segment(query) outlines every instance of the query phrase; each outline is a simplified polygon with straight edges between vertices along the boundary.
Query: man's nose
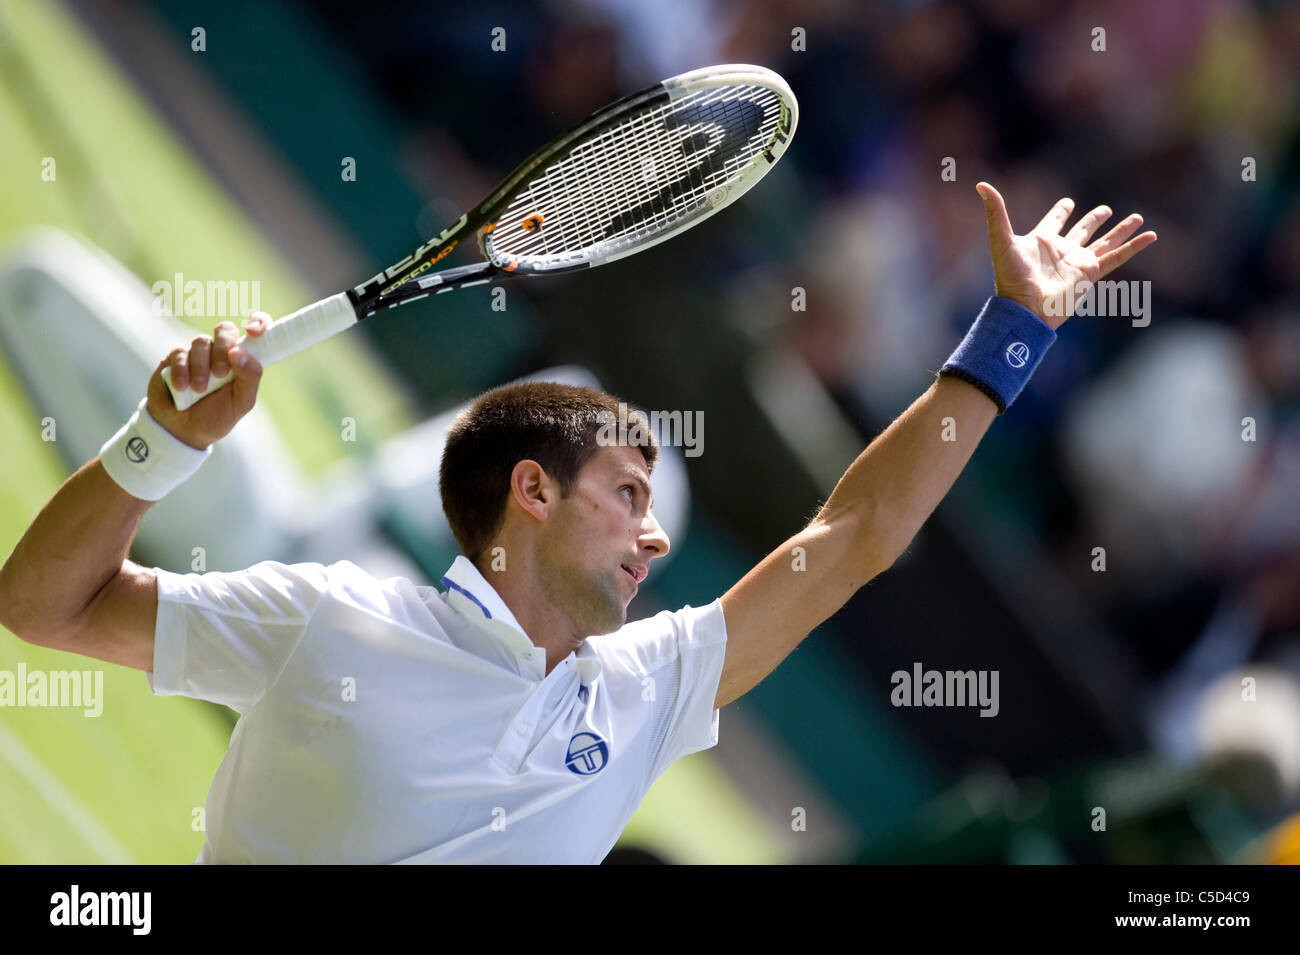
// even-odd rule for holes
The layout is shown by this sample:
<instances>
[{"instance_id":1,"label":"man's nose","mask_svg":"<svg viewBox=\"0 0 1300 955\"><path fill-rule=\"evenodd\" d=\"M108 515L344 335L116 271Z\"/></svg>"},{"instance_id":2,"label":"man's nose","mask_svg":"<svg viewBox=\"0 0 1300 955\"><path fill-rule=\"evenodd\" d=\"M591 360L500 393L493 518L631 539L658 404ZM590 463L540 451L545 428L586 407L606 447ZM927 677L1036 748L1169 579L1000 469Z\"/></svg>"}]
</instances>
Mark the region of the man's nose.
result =
<instances>
[{"instance_id":1,"label":"man's nose","mask_svg":"<svg viewBox=\"0 0 1300 955\"><path fill-rule=\"evenodd\" d=\"M638 542L639 546L655 551L651 558L664 557L670 552L670 541L667 534L654 516L652 511L648 511L642 527Z\"/></svg>"}]
</instances>

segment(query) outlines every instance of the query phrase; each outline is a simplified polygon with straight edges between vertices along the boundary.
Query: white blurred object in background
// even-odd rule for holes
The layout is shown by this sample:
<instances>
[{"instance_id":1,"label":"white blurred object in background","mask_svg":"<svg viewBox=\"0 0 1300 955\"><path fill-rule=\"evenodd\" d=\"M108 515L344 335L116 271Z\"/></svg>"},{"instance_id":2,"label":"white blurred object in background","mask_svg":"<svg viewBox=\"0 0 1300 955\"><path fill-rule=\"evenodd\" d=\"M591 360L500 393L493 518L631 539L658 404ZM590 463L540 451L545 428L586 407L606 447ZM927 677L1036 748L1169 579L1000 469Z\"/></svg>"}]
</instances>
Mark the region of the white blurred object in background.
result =
<instances>
[{"instance_id":1,"label":"white blurred object in background","mask_svg":"<svg viewBox=\"0 0 1300 955\"><path fill-rule=\"evenodd\" d=\"M160 359L175 345L190 342L197 332L159 309L145 284L116 260L90 244L53 228L26 232L0 266L0 352L25 389L34 415L32 429L39 430L44 419L53 418L56 433L52 446L70 473L98 455L101 446L134 412ZM152 563L180 573L193 570L199 546L205 570L236 570L265 559L289 559L289 543L305 520L302 473L285 452L265 409L256 406L215 449L197 473L146 512L134 545Z\"/></svg>"},{"instance_id":2,"label":"white blurred object in background","mask_svg":"<svg viewBox=\"0 0 1300 955\"><path fill-rule=\"evenodd\" d=\"M438 477L445 434L460 406L437 416L381 444L370 459L344 458L319 481L309 480L287 453L265 407L258 405L222 440L198 472L147 511L131 551L137 560L177 572L239 570L263 560L330 563L346 558L377 577L402 576L422 584L446 569L429 563L457 550L441 508ZM192 340L195 330L157 309L149 288L119 262L84 241L50 228L27 233L0 266L0 351L25 389L33 412L32 429L53 418L56 438L52 443L69 474L97 455L102 445L134 411L158 363L172 346ZM657 518L677 549L686 532L691 497L681 448L663 446L651 479ZM575 365L539 371L524 378L601 387L594 374Z\"/></svg>"},{"instance_id":3,"label":"white blurred object in background","mask_svg":"<svg viewBox=\"0 0 1300 955\"><path fill-rule=\"evenodd\" d=\"M1257 802L1294 802L1300 795L1300 683L1287 671L1264 664L1253 664L1228 672L1211 684L1202 697L1195 721L1202 761L1212 764L1219 763L1232 767L1228 780L1241 794Z\"/></svg>"},{"instance_id":4,"label":"white blurred object in background","mask_svg":"<svg viewBox=\"0 0 1300 955\"><path fill-rule=\"evenodd\" d=\"M1242 493L1242 486L1257 459L1259 443L1243 440L1243 417L1254 417L1256 433L1265 433L1270 424L1267 402L1252 380L1239 337L1231 330L1211 325L1187 323L1143 332L1141 338L1075 405L1064 429L1068 469L1087 502L1100 542L1125 558L1128 580L1152 586L1159 580L1214 561L1225 514Z\"/></svg>"}]
</instances>

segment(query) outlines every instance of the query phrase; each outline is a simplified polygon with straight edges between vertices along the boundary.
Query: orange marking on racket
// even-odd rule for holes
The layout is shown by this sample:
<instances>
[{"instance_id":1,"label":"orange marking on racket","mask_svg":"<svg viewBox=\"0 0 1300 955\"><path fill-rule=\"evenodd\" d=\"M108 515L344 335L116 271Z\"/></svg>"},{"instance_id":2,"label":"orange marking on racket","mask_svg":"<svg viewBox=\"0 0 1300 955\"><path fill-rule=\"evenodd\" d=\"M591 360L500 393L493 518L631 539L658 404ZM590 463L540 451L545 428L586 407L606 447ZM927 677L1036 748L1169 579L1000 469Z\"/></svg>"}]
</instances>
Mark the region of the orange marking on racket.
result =
<instances>
[{"instance_id":1,"label":"orange marking on racket","mask_svg":"<svg viewBox=\"0 0 1300 955\"><path fill-rule=\"evenodd\" d=\"M539 212L532 212L521 221L521 227L528 232L534 232L541 228L545 217Z\"/></svg>"}]
</instances>

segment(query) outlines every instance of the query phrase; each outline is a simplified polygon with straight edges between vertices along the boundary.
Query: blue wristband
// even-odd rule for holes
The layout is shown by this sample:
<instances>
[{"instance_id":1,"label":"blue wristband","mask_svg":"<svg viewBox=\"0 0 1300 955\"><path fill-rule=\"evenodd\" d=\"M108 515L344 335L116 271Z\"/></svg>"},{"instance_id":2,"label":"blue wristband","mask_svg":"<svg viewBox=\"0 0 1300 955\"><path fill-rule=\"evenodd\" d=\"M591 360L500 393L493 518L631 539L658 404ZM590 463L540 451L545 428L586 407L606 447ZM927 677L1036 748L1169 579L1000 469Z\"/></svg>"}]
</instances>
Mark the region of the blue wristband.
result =
<instances>
[{"instance_id":1,"label":"blue wristband","mask_svg":"<svg viewBox=\"0 0 1300 955\"><path fill-rule=\"evenodd\" d=\"M986 303L962 342L945 363L938 374L963 379L981 390L997 404L999 416L1005 412L1021 391L1048 348L1056 340L1056 332L1029 309L1007 298L993 296Z\"/></svg>"}]
</instances>

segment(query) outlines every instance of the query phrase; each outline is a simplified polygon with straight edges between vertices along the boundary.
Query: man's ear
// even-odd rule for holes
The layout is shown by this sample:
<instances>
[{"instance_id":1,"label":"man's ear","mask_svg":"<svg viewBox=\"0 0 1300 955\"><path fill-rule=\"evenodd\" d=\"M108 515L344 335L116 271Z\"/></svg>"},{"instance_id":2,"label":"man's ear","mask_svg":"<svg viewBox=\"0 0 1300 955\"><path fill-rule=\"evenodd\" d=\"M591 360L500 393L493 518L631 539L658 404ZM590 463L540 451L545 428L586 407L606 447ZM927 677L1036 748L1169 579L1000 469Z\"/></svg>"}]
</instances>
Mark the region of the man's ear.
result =
<instances>
[{"instance_id":1,"label":"man's ear","mask_svg":"<svg viewBox=\"0 0 1300 955\"><path fill-rule=\"evenodd\" d=\"M538 462L530 459L524 459L517 462L512 470L510 486L511 497L518 506L538 521L544 521L549 518L551 509L560 495L557 483L549 476Z\"/></svg>"}]
</instances>

